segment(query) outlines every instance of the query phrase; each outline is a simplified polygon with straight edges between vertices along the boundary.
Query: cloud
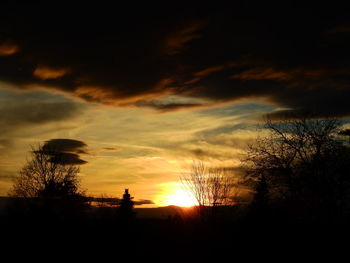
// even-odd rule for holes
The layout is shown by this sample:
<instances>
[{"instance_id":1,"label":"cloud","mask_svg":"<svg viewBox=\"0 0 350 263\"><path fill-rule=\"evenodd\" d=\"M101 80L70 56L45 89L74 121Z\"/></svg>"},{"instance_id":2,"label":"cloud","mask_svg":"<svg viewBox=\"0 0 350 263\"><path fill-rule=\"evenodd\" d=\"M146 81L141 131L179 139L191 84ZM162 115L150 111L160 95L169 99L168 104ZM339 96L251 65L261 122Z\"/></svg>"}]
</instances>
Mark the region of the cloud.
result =
<instances>
[{"instance_id":1,"label":"cloud","mask_svg":"<svg viewBox=\"0 0 350 263\"><path fill-rule=\"evenodd\" d=\"M0 139L0 151L6 148L11 145L11 141L8 139Z\"/></svg>"},{"instance_id":2,"label":"cloud","mask_svg":"<svg viewBox=\"0 0 350 263\"><path fill-rule=\"evenodd\" d=\"M89 197L89 200L92 201L97 202L101 204L105 203L103 204L110 206L116 206L120 205L121 200L120 198L106 197ZM135 200L134 203L136 205L143 205L156 204L151 200L141 199L139 200Z\"/></svg>"},{"instance_id":3,"label":"cloud","mask_svg":"<svg viewBox=\"0 0 350 263\"><path fill-rule=\"evenodd\" d=\"M169 95L156 99L144 100L140 100L135 102L134 105L138 107L149 107L157 110L163 112L174 111L179 109L198 108L207 106L213 104L210 100L203 99L191 97L182 96L178 95Z\"/></svg>"},{"instance_id":4,"label":"cloud","mask_svg":"<svg viewBox=\"0 0 350 263\"><path fill-rule=\"evenodd\" d=\"M12 86L7 83L0 82L0 128L1 132L0 136L5 133L5 131L13 132L22 128L32 128L42 126L49 123L57 123L57 124L74 119L82 115L83 111L86 107L83 103L74 101L58 93L51 93L44 90L31 90L21 91L12 87Z\"/></svg>"},{"instance_id":5,"label":"cloud","mask_svg":"<svg viewBox=\"0 0 350 263\"><path fill-rule=\"evenodd\" d=\"M52 155L53 157L52 161L63 164L74 165L80 165L85 164L88 162L79 158L81 154L87 154L87 144L81 141L72 139L52 139L45 142L42 148L42 152L49 155Z\"/></svg>"},{"instance_id":6,"label":"cloud","mask_svg":"<svg viewBox=\"0 0 350 263\"><path fill-rule=\"evenodd\" d=\"M113 91L106 87L98 86L80 86L75 89L74 93L80 97L88 101L94 102L98 102L106 104L111 104L115 101L114 96L115 98L115 95Z\"/></svg>"},{"instance_id":7,"label":"cloud","mask_svg":"<svg viewBox=\"0 0 350 263\"><path fill-rule=\"evenodd\" d=\"M0 181L9 181L13 180L16 176L16 174L0 169L1 174L0 175ZM2 165L0 165L0 166L4 166Z\"/></svg>"},{"instance_id":8,"label":"cloud","mask_svg":"<svg viewBox=\"0 0 350 263\"><path fill-rule=\"evenodd\" d=\"M0 57L3 56L9 56L14 54L18 52L19 51L19 47L18 45L8 41L6 42L0 43Z\"/></svg>"},{"instance_id":9,"label":"cloud","mask_svg":"<svg viewBox=\"0 0 350 263\"><path fill-rule=\"evenodd\" d=\"M7 33L6 37L17 44L0 44L0 79L23 89L41 85L50 90L60 90L86 101L124 107L137 106L151 107L160 111L170 111L218 105L224 102L235 102L245 99L263 99L279 107L298 110L320 110L321 115L328 111L337 116L350 116L350 110L346 99L350 94L350 55L346 8L333 4L310 6L296 7L257 3L246 4L239 1L233 6L210 6L164 9L158 6L146 13L142 10L126 9L115 15L115 9L87 5L86 12L76 19L76 10L73 6L70 10L57 8L46 13L34 5L30 9L19 6L0 17L0 30ZM210 100L210 104L169 102L159 103L154 102L170 95L177 95ZM65 20L61 19L62 10L65 14Z\"/></svg>"},{"instance_id":10,"label":"cloud","mask_svg":"<svg viewBox=\"0 0 350 263\"><path fill-rule=\"evenodd\" d=\"M156 204L151 200L146 200L140 199L142 200L138 200L134 201L135 205L141 205Z\"/></svg>"},{"instance_id":11,"label":"cloud","mask_svg":"<svg viewBox=\"0 0 350 263\"><path fill-rule=\"evenodd\" d=\"M63 76L69 73L71 69L67 68L53 68L45 66L38 66L33 73L34 76L40 79L44 80L51 79L55 79Z\"/></svg>"},{"instance_id":12,"label":"cloud","mask_svg":"<svg viewBox=\"0 0 350 263\"><path fill-rule=\"evenodd\" d=\"M179 53L185 49L185 44L195 39L200 38L200 34L197 32L205 25L203 24L205 23L196 21L191 23L185 27L182 28L176 32L167 37L165 41L166 49L166 53L173 55Z\"/></svg>"},{"instance_id":13,"label":"cloud","mask_svg":"<svg viewBox=\"0 0 350 263\"><path fill-rule=\"evenodd\" d=\"M190 149L189 152L193 154L196 158L201 159L212 158L221 160L224 159L230 158L232 156L229 156L229 157L220 153L210 150L205 150L201 148L196 148L194 149Z\"/></svg>"},{"instance_id":14,"label":"cloud","mask_svg":"<svg viewBox=\"0 0 350 263\"><path fill-rule=\"evenodd\" d=\"M7 107L1 106L0 109L1 115L0 122L5 125L9 124L14 125L36 124L45 123L51 121L58 121L68 119L74 115L77 111L77 107L73 103L63 102L50 103L46 102L38 103L33 103L29 102L27 103L23 103L20 105L7 105ZM56 109L61 109L59 111Z\"/></svg>"},{"instance_id":15,"label":"cloud","mask_svg":"<svg viewBox=\"0 0 350 263\"><path fill-rule=\"evenodd\" d=\"M11 92L10 90L0 89L0 131L1 135L11 135L14 131L18 131L25 127L32 127L46 124L52 122L59 122L75 118L80 115L83 106L75 102L55 97L44 92L29 92L25 93L17 92Z\"/></svg>"},{"instance_id":16,"label":"cloud","mask_svg":"<svg viewBox=\"0 0 350 263\"><path fill-rule=\"evenodd\" d=\"M227 68L225 65L218 65L220 66L215 66L204 69L195 73L194 76L197 77L197 81L199 80L198 77L204 77L210 75L212 73L216 72L221 71Z\"/></svg>"},{"instance_id":17,"label":"cloud","mask_svg":"<svg viewBox=\"0 0 350 263\"><path fill-rule=\"evenodd\" d=\"M52 139L48 141L47 141L44 146L44 149L49 148L53 148L58 151L63 152L74 152L80 154L82 153L86 154L87 153L86 149L87 145L86 143L78 140L70 139Z\"/></svg>"},{"instance_id":18,"label":"cloud","mask_svg":"<svg viewBox=\"0 0 350 263\"><path fill-rule=\"evenodd\" d=\"M121 150L119 148L111 147L105 147L101 149L103 150L101 151L115 152L117 152Z\"/></svg>"},{"instance_id":19,"label":"cloud","mask_svg":"<svg viewBox=\"0 0 350 263\"><path fill-rule=\"evenodd\" d=\"M196 103L160 103L153 100L147 101L142 100L140 101L135 102L135 105L139 107L149 107L164 112L173 111L179 109L200 107L206 104Z\"/></svg>"},{"instance_id":20,"label":"cloud","mask_svg":"<svg viewBox=\"0 0 350 263\"><path fill-rule=\"evenodd\" d=\"M256 69L251 69L238 74L233 75L232 78L235 78L243 80L276 80L287 81L291 79L291 75L286 72L275 70L271 68L260 68Z\"/></svg>"},{"instance_id":21,"label":"cloud","mask_svg":"<svg viewBox=\"0 0 350 263\"><path fill-rule=\"evenodd\" d=\"M267 67L249 68L246 65L245 69L235 69L238 73L231 75L232 70L226 70L215 73L197 82L198 88L191 91L192 96L200 96L223 102L234 101L238 101L249 98L253 100L259 98L263 99L269 104L273 104L280 107L301 111L299 110L318 112L321 116L328 112L331 115L340 117L349 116L350 112L346 104L346 97L350 96L350 78L347 77L349 70L339 68L333 69L322 68L318 66L311 69L306 67L287 68L289 69ZM219 89L212 89L216 85L220 85Z\"/></svg>"},{"instance_id":22,"label":"cloud","mask_svg":"<svg viewBox=\"0 0 350 263\"><path fill-rule=\"evenodd\" d=\"M152 99L167 95L171 92L171 88L167 87L174 81L170 78L164 78L152 84L152 85L148 90L144 91L140 90L138 93L134 93L131 89L117 89L112 86L103 86L87 85L79 86L74 90L74 94L79 96L79 97L91 102L97 102L105 104L109 104L121 106L128 106L136 104L142 99L143 100Z\"/></svg>"}]
</instances>

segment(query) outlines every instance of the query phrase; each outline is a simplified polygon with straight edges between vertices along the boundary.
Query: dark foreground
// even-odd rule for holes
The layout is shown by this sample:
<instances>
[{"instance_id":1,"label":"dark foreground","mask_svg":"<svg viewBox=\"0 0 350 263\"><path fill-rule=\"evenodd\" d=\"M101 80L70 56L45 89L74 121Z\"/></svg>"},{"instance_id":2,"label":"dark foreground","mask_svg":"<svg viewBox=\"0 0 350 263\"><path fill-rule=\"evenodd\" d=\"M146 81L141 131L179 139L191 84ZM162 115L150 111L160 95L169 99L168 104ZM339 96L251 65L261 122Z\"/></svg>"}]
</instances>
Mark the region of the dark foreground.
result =
<instances>
[{"instance_id":1,"label":"dark foreground","mask_svg":"<svg viewBox=\"0 0 350 263\"><path fill-rule=\"evenodd\" d=\"M12 258L23 257L30 259L43 259L48 262L56 260L83 259L97 256L100 262L112 257L113 261L119 261L123 258L148 260L177 261L187 262L193 260L197 262L210 259L215 261L226 256L226 261L250 260L276 260L280 261L291 260L309 260L313 262L319 257L336 262L338 258L347 254L349 249L350 230L348 222L332 223L308 222L294 221L290 219L245 214L236 216L239 211L232 211L228 214L205 218L185 217L180 214L162 218L121 217L110 209L98 209L93 212L82 214L78 217L65 218L46 214L14 215L1 215L2 231L1 238L4 242L3 253L11 253Z\"/></svg>"}]
</instances>

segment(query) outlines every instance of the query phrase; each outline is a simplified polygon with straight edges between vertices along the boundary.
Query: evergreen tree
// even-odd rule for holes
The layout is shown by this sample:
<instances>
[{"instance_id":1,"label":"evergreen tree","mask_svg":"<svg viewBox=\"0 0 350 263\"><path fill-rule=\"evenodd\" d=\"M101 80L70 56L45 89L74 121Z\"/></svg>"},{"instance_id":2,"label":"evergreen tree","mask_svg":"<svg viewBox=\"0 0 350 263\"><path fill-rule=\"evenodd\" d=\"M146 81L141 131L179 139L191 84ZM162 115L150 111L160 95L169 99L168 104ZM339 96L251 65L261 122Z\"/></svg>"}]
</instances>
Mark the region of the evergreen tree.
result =
<instances>
[{"instance_id":1,"label":"evergreen tree","mask_svg":"<svg viewBox=\"0 0 350 263\"><path fill-rule=\"evenodd\" d=\"M266 181L266 179L264 175L261 175L256 185L255 190L254 200L253 201L252 206L255 211L260 213L267 209L268 201L268 185Z\"/></svg>"},{"instance_id":2,"label":"evergreen tree","mask_svg":"<svg viewBox=\"0 0 350 263\"><path fill-rule=\"evenodd\" d=\"M124 192L123 197L120 203L120 209L119 207L120 213L120 215L122 219L127 220L132 219L134 215L133 209L134 207L134 203L132 200L133 198L129 193L128 189L125 189L125 194Z\"/></svg>"}]
</instances>

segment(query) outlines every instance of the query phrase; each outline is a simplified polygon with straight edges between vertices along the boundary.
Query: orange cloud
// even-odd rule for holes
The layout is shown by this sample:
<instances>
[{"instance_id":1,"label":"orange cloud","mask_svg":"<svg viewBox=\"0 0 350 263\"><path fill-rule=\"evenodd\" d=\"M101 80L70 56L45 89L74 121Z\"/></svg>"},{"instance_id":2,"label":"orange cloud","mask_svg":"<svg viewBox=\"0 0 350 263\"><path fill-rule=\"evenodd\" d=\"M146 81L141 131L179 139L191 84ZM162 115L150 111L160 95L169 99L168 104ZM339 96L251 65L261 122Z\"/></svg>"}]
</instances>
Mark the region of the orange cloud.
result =
<instances>
[{"instance_id":1,"label":"orange cloud","mask_svg":"<svg viewBox=\"0 0 350 263\"><path fill-rule=\"evenodd\" d=\"M8 56L17 53L19 50L19 46L10 42L7 42L0 44L0 56Z\"/></svg>"},{"instance_id":2,"label":"orange cloud","mask_svg":"<svg viewBox=\"0 0 350 263\"><path fill-rule=\"evenodd\" d=\"M106 104L122 106L129 106L140 100L145 100L152 99L171 94L171 85L174 81L170 78L165 78L160 80L149 90L143 92L133 93L128 92L128 90L117 89L112 86L84 85L78 86L74 92L78 96L88 101L98 102Z\"/></svg>"},{"instance_id":3,"label":"orange cloud","mask_svg":"<svg viewBox=\"0 0 350 263\"><path fill-rule=\"evenodd\" d=\"M241 73L232 75L231 77L236 79L247 80L268 80L289 81L293 81L297 83L302 80L310 80L319 78L322 76L331 75L335 73L328 70L328 72L322 69L311 69L299 68L284 70L275 69L270 67L265 68L259 67L261 68L255 68L247 70ZM349 71L337 71L337 73L345 74Z\"/></svg>"},{"instance_id":4,"label":"orange cloud","mask_svg":"<svg viewBox=\"0 0 350 263\"><path fill-rule=\"evenodd\" d=\"M115 95L111 90L108 90L103 87L97 86L90 86L86 85L88 86L79 86L74 92L75 94L84 99L88 101L95 101L110 104L114 103L114 99Z\"/></svg>"},{"instance_id":5,"label":"orange cloud","mask_svg":"<svg viewBox=\"0 0 350 263\"><path fill-rule=\"evenodd\" d=\"M209 67L195 73L194 76L197 77L205 77L211 74L216 72L225 70L231 68L242 66L249 65L249 63L248 61L243 59L239 59L234 62L231 62L220 65Z\"/></svg>"},{"instance_id":6,"label":"orange cloud","mask_svg":"<svg viewBox=\"0 0 350 263\"><path fill-rule=\"evenodd\" d=\"M255 68L250 70L249 70L242 72L243 73L233 75L232 77L237 79L246 80L287 80L291 79L291 77L290 73L283 71L276 70L272 68Z\"/></svg>"},{"instance_id":7,"label":"orange cloud","mask_svg":"<svg viewBox=\"0 0 350 263\"><path fill-rule=\"evenodd\" d=\"M120 150L120 148L110 147L106 147L102 148L102 151L115 152L121 151Z\"/></svg>"},{"instance_id":8,"label":"orange cloud","mask_svg":"<svg viewBox=\"0 0 350 263\"><path fill-rule=\"evenodd\" d=\"M71 69L67 68L53 68L45 66L40 66L36 68L33 74L34 76L43 80L51 79L55 79L63 76L69 73Z\"/></svg>"},{"instance_id":9,"label":"orange cloud","mask_svg":"<svg viewBox=\"0 0 350 263\"><path fill-rule=\"evenodd\" d=\"M216 66L208 68L205 69L195 73L195 76L198 77L203 77L215 72L223 70L228 66L222 65L219 66Z\"/></svg>"}]
</instances>

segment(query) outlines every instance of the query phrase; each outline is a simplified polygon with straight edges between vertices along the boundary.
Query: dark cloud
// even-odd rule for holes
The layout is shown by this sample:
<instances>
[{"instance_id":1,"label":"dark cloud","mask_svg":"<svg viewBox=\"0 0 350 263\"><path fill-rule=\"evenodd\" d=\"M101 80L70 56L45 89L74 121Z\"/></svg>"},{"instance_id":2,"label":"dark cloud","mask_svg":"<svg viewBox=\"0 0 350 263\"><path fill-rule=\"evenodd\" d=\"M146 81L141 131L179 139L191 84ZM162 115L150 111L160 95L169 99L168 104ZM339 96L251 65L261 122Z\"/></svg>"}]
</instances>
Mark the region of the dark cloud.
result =
<instances>
[{"instance_id":1,"label":"dark cloud","mask_svg":"<svg viewBox=\"0 0 350 263\"><path fill-rule=\"evenodd\" d=\"M233 132L239 130L244 130L246 131L255 127L252 127L252 125L249 125L245 123L238 123L240 124L226 125L220 126L216 128L210 129L205 130L197 133L197 136L201 136L210 137L220 134L232 133Z\"/></svg>"},{"instance_id":2,"label":"dark cloud","mask_svg":"<svg viewBox=\"0 0 350 263\"><path fill-rule=\"evenodd\" d=\"M108 206L116 206L120 205L121 201L121 199L120 198L106 197L89 197L89 200L93 202L97 202L101 205L102 204L104 204ZM143 199L139 200L135 200L134 203L136 205L142 205L155 204L152 200L148 200Z\"/></svg>"},{"instance_id":3,"label":"dark cloud","mask_svg":"<svg viewBox=\"0 0 350 263\"><path fill-rule=\"evenodd\" d=\"M53 148L58 151L65 152L74 152L79 154L84 153L86 154L87 153L86 149L87 145L86 143L78 140L68 139L51 139L45 143L44 148Z\"/></svg>"},{"instance_id":4,"label":"dark cloud","mask_svg":"<svg viewBox=\"0 0 350 263\"><path fill-rule=\"evenodd\" d=\"M199 38L202 36L197 32L201 29L202 29L205 23L198 21L192 21L187 24L188 25L183 26L178 30L174 32L167 37L165 41L165 46L166 52L170 55L174 55L180 53L186 48L186 44L190 42L195 39Z\"/></svg>"},{"instance_id":5,"label":"dark cloud","mask_svg":"<svg viewBox=\"0 0 350 263\"><path fill-rule=\"evenodd\" d=\"M144 199L140 200L134 201L135 205L143 205L152 204L156 204L151 200L142 200Z\"/></svg>"},{"instance_id":6,"label":"dark cloud","mask_svg":"<svg viewBox=\"0 0 350 263\"><path fill-rule=\"evenodd\" d=\"M193 108L205 106L203 104L199 103L170 103L168 102L164 103L160 103L156 101L152 100L147 101L143 100L141 100L136 102L133 104L139 107L148 107L156 109L160 111L166 112L167 111L173 111L178 109Z\"/></svg>"},{"instance_id":7,"label":"dark cloud","mask_svg":"<svg viewBox=\"0 0 350 263\"><path fill-rule=\"evenodd\" d=\"M230 148L231 151L217 151L208 149L208 147L206 147L206 149L199 147L192 149L188 149L188 153L190 153L193 157L194 158L202 160L218 160L223 161L232 160L240 157L240 155L236 153L231 152L235 147ZM210 145L213 146L214 144Z\"/></svg>"},{"instance_id":8,"label":"dark cloud","mask_svg":"<svg viewBox=\"0 0 350 263\"><path fill-rule=\"evenodd\" d=\"M24 103L2 106L4 105L0 105L0 124L2 128L7 129L13 129L20 126L40 124L46 123L52 121L57 121L69 119L74 116L78 109L74 103L63 102L49 103L44 102L38 103L32 103Z\"/></svg>"},{"instance_id":9,"label":"dark cloud","mask_svg":"<svg viewBox=\"0 0 350 263\"><path fill-rule=\"evenodd\" d=\"M4 134L10 135L15 131L20 131L25 127L41 125L46 123L64 121L79 116L83 107L79 104L66 99L57 99L54 95L50 96L43 92L28 92L22 93L9 91L4 89L5 90L0 90L0 139Z\"/></svg>"},{"instance_id":10,"label":"dark cloud","mask_svg":"<svg viewBox=\"0 0 350 263\"><path fill-rule=\"evenodd\" d=\"M261 114L264 112L268 113L277 108L275 107L277 106L261 104L253 103L237 103L237 104L220 107L211 108L209 109L205 109L198 111L198 113L206 115L221 117L225 117L234 116L234 119L237 120L237 118L246 119L246 120L251 119L251 115L254 114ZM248 124L243 124L246 125Z\"/></svg>"},{"instance_id":11,"label":"dark cloud","mask_svg":"<svg viewBox=\"0 0 350 263\"><path fill-rule=\"evenodd\" d=\"M87 163L87 161L81 159L79 154L87 154L87 144L83 142L78 140L68 139L52 139L45 142L41 150L46 154L53 156L52 161L54 162L71 165L81 165Z\"/></svg>"},{"instance_id":12,"label":"dark cloud","mask_svg":"<svg viewBox=\"0 0 350 263\"><path fill-rule=\"evenodd\" d=\"M260 97L281 107L300 110L317 110L322 115L329 113L338 116L348 116L350 112L347 99L350 95L350 36L347 8L331 3L314 5L286 3L275 4L258 1L237 1L232 7L223 5L211 5L192 8L157 6L150 9L121 7L117 9L106 6L86 6L83 13L80 8L61 6L54 7L27 5L9 8L0 18L0 79L27 89L37 85L63 90L88 101L127 106L133 105L150 107L163 111L209 105L205 103L155 103L154 99L173 94L211 100L211 104Z\"/></svg>"},{"instance_id":13,"label":"dark cloud","mask_svg":"<svg viewBox=\"0 0 350 263\"><path fill-rule=\"evenodd\" d=\"M196 148L194 149L190 149L189 152L193 154L196 158L202 159L207 158L212 158L220 160L222 160L224 156L223 155L211 150L205 150L200 148ZM227 157L226 155L224 159L227 159Z\"/></svg>"}]
</instances>

